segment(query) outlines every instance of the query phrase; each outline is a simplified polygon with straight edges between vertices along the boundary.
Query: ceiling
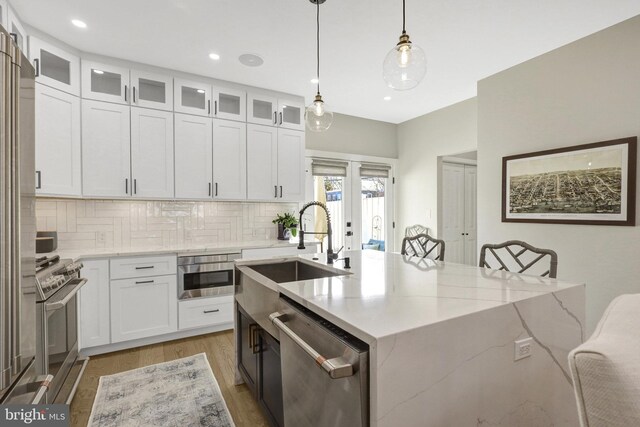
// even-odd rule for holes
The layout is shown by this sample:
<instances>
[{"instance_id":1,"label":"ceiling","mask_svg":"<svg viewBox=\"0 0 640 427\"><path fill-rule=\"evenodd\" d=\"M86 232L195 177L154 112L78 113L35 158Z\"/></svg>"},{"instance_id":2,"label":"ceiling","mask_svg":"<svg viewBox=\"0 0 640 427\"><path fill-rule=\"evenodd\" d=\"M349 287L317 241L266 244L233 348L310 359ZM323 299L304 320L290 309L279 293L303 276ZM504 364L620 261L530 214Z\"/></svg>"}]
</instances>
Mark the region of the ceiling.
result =
<instances>
[{"instance_id":1,"label":"ceiling","mask_svg":"<svg viewBox=\"0 0 640 427\"><path fill-rule=\"evenodd\" d=\"M399 123L476 95L476 82L480 79L636 15L640 13L640 0L407 0L407 30L413 42L425 50L428 62L427 77L416 89L399 93L386 87L381 75L383 57L396 43L401 30L401 0L328 0L321 7L321 91L328 106L336 112L395 123ZM309 103L316 91L309 79L315 77L315 7L307 0L12 0L12 4L23 21L81 50L305 96ZM256 53L264 59L263 67L250 68L240 64L237 58L242 53ZM88 29L75 28L70 22L74 17L88 23ZM208 56L210 52L218 53L222 59L213 62Z\"/></svg>"}]
</instances>

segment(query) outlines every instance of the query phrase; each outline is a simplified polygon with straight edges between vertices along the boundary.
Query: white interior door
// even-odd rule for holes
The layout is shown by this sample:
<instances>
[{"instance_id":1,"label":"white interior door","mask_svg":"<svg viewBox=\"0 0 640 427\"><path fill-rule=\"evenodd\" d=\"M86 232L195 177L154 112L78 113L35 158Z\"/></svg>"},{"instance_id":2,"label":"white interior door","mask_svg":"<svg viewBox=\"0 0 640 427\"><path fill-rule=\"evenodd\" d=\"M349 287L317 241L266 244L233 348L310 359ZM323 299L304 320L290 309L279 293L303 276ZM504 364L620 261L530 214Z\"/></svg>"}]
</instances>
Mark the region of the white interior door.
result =
<instances>
[{"instance_id":1,"label":"white interior door","mask_svg":"<svg viewBox=\"0 0 640 427\"><path fill-rule=\"evenodd\" d=\"M212 118L175 113L175 192L176 198L193 199L211 199L213 194L212 169L213 156L212 151Z\"/></svg>"},{"instance_id":2,"label":"white interior door","mask_svg":"<svg viewBox=\"0 0 640 427\"><path fill-rule=\"evenodd\" d=\"M214 198L219 199L245 199L247 195L246 175L247 151L246 124L227 120L213 120L213 165L214 187Z\"/></svg>"},{"instance_id":3,"label":"white interior door","mask_svg":"<svg viewBox=\"0 0 640 427\"><path fill-rule=\"evenodd\" d=\"M465 165L465 234L465 252L464 263L470 265L477 265L477 166Z\"/></svg>"},{"instance_id":4,"label":"white interior door","mask_svg":"<svg viewBox=\"0 0 640 427\"><path fill-rule=\"evenodd\" d=\"M442 174L442 224L443 235L441 237L445 242L445 261L460 263L464 263L465 251L464 247L465 237L465 166L461 164L443 163Z\"/></svg>"}]
</instances>

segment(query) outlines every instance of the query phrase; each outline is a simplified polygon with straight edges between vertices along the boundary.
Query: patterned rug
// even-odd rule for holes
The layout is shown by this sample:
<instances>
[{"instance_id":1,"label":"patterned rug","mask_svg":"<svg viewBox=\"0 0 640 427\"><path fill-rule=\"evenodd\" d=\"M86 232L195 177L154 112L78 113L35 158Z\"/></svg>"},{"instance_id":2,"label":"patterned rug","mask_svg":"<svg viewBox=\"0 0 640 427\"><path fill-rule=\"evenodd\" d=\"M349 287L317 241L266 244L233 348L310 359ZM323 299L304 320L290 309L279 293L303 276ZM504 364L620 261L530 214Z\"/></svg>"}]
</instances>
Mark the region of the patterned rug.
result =
<instances>
[{"instance_id":1,"label":"patterned rug","mask_svg":"<svg viewBox=\"0 0 640 427\"><path fill-rule=\"evenodd\" d=\"M191 426L214 427L235 427L232 419L204 352L193 356L102 377L101 376L88 427L160 426L181 427Z\"/></svg>"}]
</instances>

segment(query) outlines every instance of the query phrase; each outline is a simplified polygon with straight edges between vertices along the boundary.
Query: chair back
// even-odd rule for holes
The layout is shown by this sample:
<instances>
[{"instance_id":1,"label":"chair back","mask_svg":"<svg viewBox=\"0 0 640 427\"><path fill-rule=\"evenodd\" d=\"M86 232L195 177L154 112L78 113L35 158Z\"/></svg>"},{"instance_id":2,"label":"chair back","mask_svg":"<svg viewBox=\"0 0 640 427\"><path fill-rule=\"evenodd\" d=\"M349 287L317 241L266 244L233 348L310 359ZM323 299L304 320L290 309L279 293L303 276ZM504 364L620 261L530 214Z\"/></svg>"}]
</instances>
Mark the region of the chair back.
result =
<instances>
[{"instance_id":1,"label":"chair back","mask_svg":"<svg viewBox=\"0 0 640 427\"><path fill-rule=\"evenodd\" d=\"M401 254L406 255L415 256L423 258L429 258L435 260L444 261L445 251L445 242L442 240L433 238L427 234L417 234L419 235L404 238L402 242Z\"/></svg>"},{"instance_id":2,"label":"chair back","mask_svg":"<svg viewBox=\"0 0 640 427\"><path fill-rule=\"evenodd\" d=\"M425 226L417 224L413 225L405 228L405 237L411 237L416 236L420 234L424 234L428 235L429 233L429 228Z\"/></svg>"},{"instance_id":3,"label":"chair back","mask_svg":"<svg viewBox=\"0 0 640 427\"><path fill-rule=\"evenodd\" d=\"M480 255L479 266L499 270L536 275L544 277L557 278L557 271L558 257L555 251L547 249L537 248L523 241L512 240L497 244L486 244L481 247ZM548 266L546 263L548 259Z\"/></svg>"},{"instance_id":4,"label":"chair back","mask_svg":"<svg viewBox=\"0 0 640 427\"><path fill-rule=\"evenodd\" d=\"M592 336L584 343L569 353L568 357L581 426L586 427L613 427L640 426L640 335L638 331L640 327L640 294L618 296L610 303Z\"/></svg>"}]
</instances>

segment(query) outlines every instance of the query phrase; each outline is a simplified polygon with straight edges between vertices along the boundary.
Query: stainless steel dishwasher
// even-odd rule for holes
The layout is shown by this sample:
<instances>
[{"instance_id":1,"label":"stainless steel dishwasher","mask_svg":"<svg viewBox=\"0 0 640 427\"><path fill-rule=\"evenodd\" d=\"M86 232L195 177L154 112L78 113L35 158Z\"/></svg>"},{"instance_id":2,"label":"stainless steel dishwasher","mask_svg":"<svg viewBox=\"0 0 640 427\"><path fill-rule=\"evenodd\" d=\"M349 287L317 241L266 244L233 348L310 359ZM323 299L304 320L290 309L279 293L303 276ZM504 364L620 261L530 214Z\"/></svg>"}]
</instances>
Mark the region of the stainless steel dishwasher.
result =
<instances>
[{"instance_id":1,"label":"stainless steel dishwasher","mask_svg":"<svg viewBox=\"0 0 640 427\"><path fill-rule=\"evenodd\" d=\"M369 426L369 352L368 345L285 296L281 296L279 302L279 311L270 315L271 321L279 331L280 343L285 426L342 427Z\"/></svg>"}]
</instances>

